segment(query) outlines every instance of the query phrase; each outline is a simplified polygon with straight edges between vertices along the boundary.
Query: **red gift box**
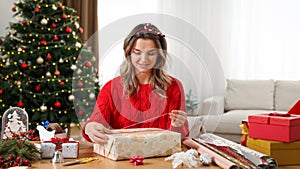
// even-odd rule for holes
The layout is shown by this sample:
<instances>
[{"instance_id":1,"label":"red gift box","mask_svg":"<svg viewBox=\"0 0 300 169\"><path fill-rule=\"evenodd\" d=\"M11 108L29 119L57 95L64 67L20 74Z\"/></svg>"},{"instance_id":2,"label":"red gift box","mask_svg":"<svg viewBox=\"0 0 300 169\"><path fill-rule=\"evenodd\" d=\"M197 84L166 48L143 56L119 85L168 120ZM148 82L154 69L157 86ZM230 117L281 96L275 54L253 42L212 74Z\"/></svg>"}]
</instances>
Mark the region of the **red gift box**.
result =
<instances>
[{"instance_id":1,"label":"red gift box","mask_svg":"<svg viewBox=\"0 0 300 169\"><path fill-rule=\"evenodd\" d=\"M300 127L300 115L285 114L275 113L277 112L273 113L267 114L252 115L248 116L249 126L249 137L251 138L255 138L267 140L271 140L285 142L291 142L300 140L300 133L299 135Z\"/></svg>"}]
</instances>

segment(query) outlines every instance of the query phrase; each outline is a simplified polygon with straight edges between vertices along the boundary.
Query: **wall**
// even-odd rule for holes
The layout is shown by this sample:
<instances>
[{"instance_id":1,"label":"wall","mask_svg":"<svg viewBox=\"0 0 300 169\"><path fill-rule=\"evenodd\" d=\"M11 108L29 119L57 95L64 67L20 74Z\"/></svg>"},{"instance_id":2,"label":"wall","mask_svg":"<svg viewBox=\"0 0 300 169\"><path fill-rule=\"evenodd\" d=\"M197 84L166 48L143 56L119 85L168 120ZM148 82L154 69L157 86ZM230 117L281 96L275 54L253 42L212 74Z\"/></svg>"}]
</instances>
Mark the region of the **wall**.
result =
<instances>
[{"instance_id":1,"label":"wall","mask_svg":"<svg viewBox=\"0 0 300 169\"><path fill-rule=\"evenodd\" d=\"M1 0L0 3L0 9L1 13L0 20L0 36L5 36L6 32L6 27L8 26L9 22L13 20L13 12L11 10L15 1L13 0Z\"/></svg>"}]
</instances>

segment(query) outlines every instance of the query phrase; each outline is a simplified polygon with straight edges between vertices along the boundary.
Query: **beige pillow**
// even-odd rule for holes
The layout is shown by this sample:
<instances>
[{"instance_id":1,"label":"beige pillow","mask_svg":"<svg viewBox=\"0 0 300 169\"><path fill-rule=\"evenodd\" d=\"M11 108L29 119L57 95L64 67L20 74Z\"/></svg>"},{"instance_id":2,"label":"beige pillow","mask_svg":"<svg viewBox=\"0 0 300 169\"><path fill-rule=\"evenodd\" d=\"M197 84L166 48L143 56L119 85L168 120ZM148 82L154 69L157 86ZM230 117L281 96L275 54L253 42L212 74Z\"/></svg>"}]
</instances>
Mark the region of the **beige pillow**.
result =
<instances>
[{"instance_id":1,"label":"beige pillow","mask_svg":"<svg viewBox=\"0 0 300 169\"><path fill-rule=\"evenodd\" d=\"M274 80L239 80L227 79L227 85L225 97L225 109L226 111L230 110L239 109L260 109L273 110L274 106Z\"/></svg>"},{"instance_id":2,"label":"beige pillow","mask_svg":"<svg viewBox=\"0 0 300 169\"><path fill-rule=\"evenodd\" d=\"M275 110L283 110L288 111L299 99L300 101L300 81L296 81L278 80L275 85Z\"/></svg>"}]
</instances>

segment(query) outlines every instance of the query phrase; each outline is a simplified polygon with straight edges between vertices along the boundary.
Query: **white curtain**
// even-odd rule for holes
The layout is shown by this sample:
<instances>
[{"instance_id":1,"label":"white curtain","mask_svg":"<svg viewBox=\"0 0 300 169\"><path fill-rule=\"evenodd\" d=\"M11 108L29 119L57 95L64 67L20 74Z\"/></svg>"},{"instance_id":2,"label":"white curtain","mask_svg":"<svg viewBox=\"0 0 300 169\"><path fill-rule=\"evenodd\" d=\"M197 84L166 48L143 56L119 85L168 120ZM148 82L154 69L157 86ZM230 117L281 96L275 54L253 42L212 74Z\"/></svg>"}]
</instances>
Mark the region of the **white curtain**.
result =
<instances>
[{"instance_id":1,"label":"white curtain","mask_svg":"<svg viewBox=\"0 0 300 169\"><path fill-rule=\"evenodd\" d=\"M296 0L199 0L163 0L160 6L160 12L182 18L195 26L204 34L215 48L223 68L226 78L247 79L277 79L300 80L300 75L299 63L300 59L300 50L299 46L300 42L300 22L299 18L300 14L300 1Z\"/></svg>"}]
</instances>

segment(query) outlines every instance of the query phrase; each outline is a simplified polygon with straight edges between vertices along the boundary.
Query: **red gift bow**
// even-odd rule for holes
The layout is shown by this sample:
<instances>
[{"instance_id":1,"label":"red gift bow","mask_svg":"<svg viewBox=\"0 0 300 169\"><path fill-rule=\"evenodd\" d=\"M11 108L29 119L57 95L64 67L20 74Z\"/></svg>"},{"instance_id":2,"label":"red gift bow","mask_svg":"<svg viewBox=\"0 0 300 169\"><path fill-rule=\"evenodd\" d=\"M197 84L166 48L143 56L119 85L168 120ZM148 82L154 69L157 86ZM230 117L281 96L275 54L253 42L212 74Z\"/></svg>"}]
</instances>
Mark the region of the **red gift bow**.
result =
<instances>
[{"instance_id":1,"label":"red gift bow","mask_svg":"<svg viewBox=\"0 0 300 169\"><path fill-rule=\"evenodd\" d=\"M130 157L130 163L132 163L136 166L139 165L143 165L144 164L143 159L144 161L144 158L140 156L134 156Z\"/></svg>"},{"instance_id":2,"label":"red gift bow","mask_svg":"<svg viewBox=\"0 0 300 169\"><path fill-rule=\"evenodd\" d=\"M70 141L69 140L68 138L62 138L54 137L56 138L51 138L51 142L55 144L56 144L56 150L61 150L62 148L62 143L66 143Z\"/></svg>"},{"instance_id":3,"label":"red gift bow","mask_svg":"<svg viewBox=\"0 0 300 169\"><path fill-rule=\"evenodd\" d=\"M291 114L285 114L274 112L275 113L270 113L267 115L272 116L286 117L291 117Z\"/></svg>"}]
</instances>

